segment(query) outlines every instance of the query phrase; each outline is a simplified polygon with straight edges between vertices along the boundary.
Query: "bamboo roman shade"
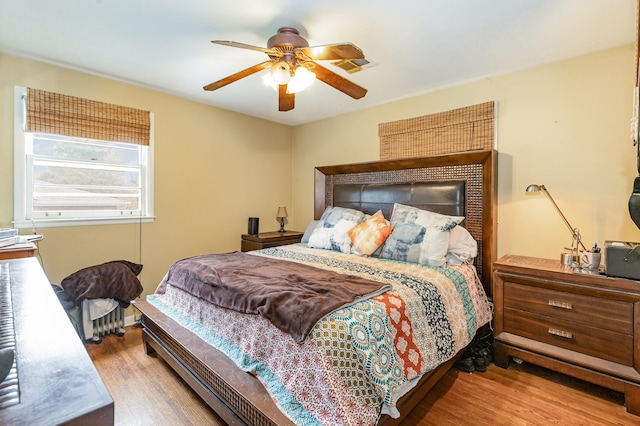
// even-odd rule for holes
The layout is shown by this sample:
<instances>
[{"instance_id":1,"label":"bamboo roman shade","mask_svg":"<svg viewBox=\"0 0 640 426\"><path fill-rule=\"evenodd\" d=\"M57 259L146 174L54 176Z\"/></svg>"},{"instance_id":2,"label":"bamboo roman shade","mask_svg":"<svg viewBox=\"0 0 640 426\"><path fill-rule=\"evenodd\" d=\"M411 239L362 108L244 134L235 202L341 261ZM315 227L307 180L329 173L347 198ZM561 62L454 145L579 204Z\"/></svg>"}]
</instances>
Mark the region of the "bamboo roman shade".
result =
<instances>
[{"instance_id":1,"label":"bamboo roman shade","mask_svg":"<svg viewBox=\"0 0 640 426\"><path fill-rule=\"evenodd\" d=\"M143 145L149 145L150 137L150 112L132 108L34 89L28 87L26 106L26 131L100 140L129 143Z\"/></svg>"},{"instance_id":2,"label":"bamboo roman shade","mask_svg":"<svg viewBox=\"0 0 640 426\"><path fill-rule=\"evenodd\" d=\"M380 154L380 160L388 160L427 156L464 151L486 149L494 149L494 101L418 117L379 124Z\"/></svg>"}]
</instances>

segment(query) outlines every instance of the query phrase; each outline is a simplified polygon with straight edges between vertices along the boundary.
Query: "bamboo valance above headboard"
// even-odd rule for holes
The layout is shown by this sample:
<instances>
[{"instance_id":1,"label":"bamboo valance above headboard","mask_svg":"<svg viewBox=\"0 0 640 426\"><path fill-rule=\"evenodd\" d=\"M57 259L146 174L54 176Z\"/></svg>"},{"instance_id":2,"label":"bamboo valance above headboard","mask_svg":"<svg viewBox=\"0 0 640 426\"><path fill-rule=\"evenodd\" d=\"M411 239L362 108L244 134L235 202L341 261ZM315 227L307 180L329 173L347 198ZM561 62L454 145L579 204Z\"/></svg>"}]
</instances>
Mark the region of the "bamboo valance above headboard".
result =
<instances>
[{"instance_id":1,"label":"bamboo valance above headboard","mask_svg":"<svg viewBox=\"0 0 640 426\"><path fill-rule=\"evenodd\" d=\"M417 117L379 124L380 160L389 160L420 157L476 150L490 150L495 148L495 114L494 101L484 103L438 113Z\"/></svg>"}]
</instances>

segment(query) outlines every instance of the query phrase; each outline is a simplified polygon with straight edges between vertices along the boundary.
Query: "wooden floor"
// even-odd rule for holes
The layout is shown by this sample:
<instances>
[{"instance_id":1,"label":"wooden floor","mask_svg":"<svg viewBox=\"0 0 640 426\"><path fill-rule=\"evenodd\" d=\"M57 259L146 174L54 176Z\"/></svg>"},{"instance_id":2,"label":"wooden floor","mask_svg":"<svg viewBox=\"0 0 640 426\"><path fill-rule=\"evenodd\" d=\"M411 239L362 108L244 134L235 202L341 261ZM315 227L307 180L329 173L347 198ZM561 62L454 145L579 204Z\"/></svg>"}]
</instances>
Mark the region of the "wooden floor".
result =
<instances>
[{"instance_id":1,"label":"wooden floor","mask_svg":"<svg viewBox=\"0 0 640 426\"><path fill-rule=\"evenodd\" d=\"M586 425L640 425L640 417L626 413L623 395L525 363L521 365L513 365L507 370L491 365L485 373L466 373L452 369L409 416L403 425ZM183 382L159 357L145 355L141 342L141 328L128 326L124 337L106 336L101 344L87 344L87 349L115 402L115 425L122 426L153 425L223 425L221 421Z\"/></svg>"}]
</instances>

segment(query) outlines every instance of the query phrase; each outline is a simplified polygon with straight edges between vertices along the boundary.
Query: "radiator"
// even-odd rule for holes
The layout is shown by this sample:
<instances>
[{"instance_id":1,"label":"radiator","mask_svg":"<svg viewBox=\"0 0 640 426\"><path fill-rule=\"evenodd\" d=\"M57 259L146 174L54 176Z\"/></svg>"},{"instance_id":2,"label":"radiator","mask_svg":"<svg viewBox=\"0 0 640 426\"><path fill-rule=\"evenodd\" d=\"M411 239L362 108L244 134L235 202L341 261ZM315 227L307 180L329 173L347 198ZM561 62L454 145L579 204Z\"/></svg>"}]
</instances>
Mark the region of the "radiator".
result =
<instances>
[{"instance_id":1,"label":"radiator","mask_svg":"<svg viewBox=\"0 0 640 426\"><path fill-rule=\"evenodd\" d=\"M82 305L83 315L83 324L85 340L90 340L96 343L101 343L101 337L110 334L116 334L120 336L124 335L125 331L125 310L118 304L115 308L105 315L90 321L88 313L89 311L89 301L85 300Z\"/></svg>"},{"instance_id":2,"label":"radiator","mask_svg":"<svg viewBox=\"0 0 640 426\"><path fill-rule=\"evenodd\" d=\"M93 320L93 340L100 340L100 337L105 335L114 333L120 336L124 335L125 329L124 309L118 306L115 309L106 315L97 319Z\"/></svg>"}]
</instances>

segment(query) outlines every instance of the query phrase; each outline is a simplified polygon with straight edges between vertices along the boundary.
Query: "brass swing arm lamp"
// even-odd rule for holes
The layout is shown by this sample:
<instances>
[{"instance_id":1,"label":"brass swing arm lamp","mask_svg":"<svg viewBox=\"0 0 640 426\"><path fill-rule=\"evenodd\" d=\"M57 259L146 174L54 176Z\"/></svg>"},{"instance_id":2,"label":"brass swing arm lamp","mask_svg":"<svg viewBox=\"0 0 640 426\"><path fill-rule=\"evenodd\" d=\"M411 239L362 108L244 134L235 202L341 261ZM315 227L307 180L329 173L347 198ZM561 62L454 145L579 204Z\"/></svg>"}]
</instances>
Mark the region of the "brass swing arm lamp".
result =
<instances>
[{"instance_id":1,"label":"brass swing arm lamp","mask_svg":"<svg viewBox=\"0 0 640 426\"><path fill-rule=\"evenodd\" d=\"M526 189L526 193L543 191L550 200L561 217L566 225L569 229L573 237L578 243L582 248L585 252L587 250L582 242L579 234L576 230L576 228L572 227L544 185L530 184Z\"/></svg>"}]
</instances>

